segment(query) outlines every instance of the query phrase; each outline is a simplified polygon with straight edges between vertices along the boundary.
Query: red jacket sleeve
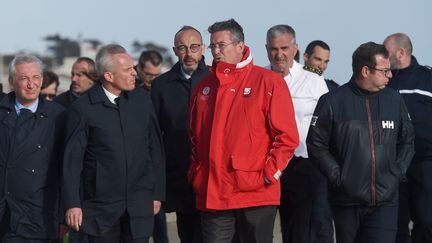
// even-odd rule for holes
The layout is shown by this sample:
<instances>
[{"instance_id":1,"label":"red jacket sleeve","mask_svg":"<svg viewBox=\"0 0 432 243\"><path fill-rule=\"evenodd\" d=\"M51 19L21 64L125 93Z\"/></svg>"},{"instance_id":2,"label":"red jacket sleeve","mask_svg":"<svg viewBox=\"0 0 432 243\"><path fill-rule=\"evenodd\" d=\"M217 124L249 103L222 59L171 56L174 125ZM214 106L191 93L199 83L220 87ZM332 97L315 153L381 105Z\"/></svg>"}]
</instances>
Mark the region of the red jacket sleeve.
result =
<instances>
[{"instance_id":1,"label":"red jacket sleeve","mask_svg":"<svg viewBox=\"0 0 432 243\"><path fill-rule=\"evenodd\" d=\"M267 118L267 123L268 125L272 143L266 161L266 165L264 169L265 176L268 181L274 183L278 181L283 171L287 166L293 155L295 150L299 144L299 136L295 119L295 115L290 92L284 80L275 74L275 80L271 91L267 92L268 105Z\"/></svg>"}]
</instances>

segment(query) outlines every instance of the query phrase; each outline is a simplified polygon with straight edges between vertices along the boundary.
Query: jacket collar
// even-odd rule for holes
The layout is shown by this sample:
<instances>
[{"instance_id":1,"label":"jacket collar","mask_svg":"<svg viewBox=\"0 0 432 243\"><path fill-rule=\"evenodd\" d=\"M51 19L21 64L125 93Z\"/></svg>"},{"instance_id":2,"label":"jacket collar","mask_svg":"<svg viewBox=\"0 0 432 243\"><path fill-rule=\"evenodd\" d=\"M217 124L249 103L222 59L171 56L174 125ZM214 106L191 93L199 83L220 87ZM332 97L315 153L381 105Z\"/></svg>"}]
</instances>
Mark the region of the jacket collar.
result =
<instances>
[{"instance_id":1,"label":"jacket collar","mask_svg":"<svg viewBox=\"0 0 432 243\"><path fill-rule=\"evenodd\" d=\"M376 92L371 92L367 90L360 88L360 87L355 81L353 77L352 77L349 82L349 86L353 92L355 94L366 97L369 96L369 97L374 96L380 93L383 90L380 90Z\"/></svg>"},{"instance_id":2,"label":"jacket collar","mask_svg":"<svg viewBox=\"0 0 432 243\"><path fill-rule=\"evenodd\" d=\"M15 104L16 96L14 91L12 91L5 97L1 100L0 104L0 108L10 110L8 111L13 112L16 114L15 108ZM39 97L38 104L38 106L35 113L38 117L42 117L49 116L49 111L47 108L45 99Z\"/></svg>"},{"instance_id":3,"label":"jacket collar","mask_svg":"<svg viewBox=\"0 0 432 243\"><path fill-rule=\"evenodd\" d=\"M413 56L411 56L411 62L409 66L403 69L400 69L392 70L393 72L393 76L396 76L400 74L408 73L413 72L413 70L420 66L415 57Z\"/></svg>"},{"instance_id":4,"label":"jacket collar","mask_svg":"<svg viewBox=\"0 0 432 243\"><path fill-rule=\"evenodd\" d=\"M186 79L182 73L181 66L179 62L177 62L172 68L173 71L176 76L177 79L172 79L168 81L175 81L179 79L183 81L188 81L188 79ZM200 61L199 61L197 69L194 71L191 77L191 78L194 82L194 76L195 78L196 74L201 73L206 70L205 58L203 55Z\"/></svg>"},{"instance_id":5,"label":"jacket collar","mask_svg":"<svg viewBox=\"0 0 432 243\"><path fill-rule=\"evenodd\" d=\"M224 62L219 62L217 63L213 62L212 66L211 71L216 72L224 73L231 72L238 70L240 70L248 66L253 64L253 60L252 56L250 52L250 48L249 47L245 45L245 50L242 58L240 62L236 64L231 64Z\"/></svg>"},{"instance_id":6,"label":"jacket collar","mask_svg":"<svg viewBox=\"0 0 432 243\"><path fill-rule=\"evenodd\" d=\"M104 91L103 90L102 85L100 82L96 84L89 90L88 96L89 94L90 102L93 104L102 103L106 106L114 108L117 108L117 106L110 102ZM124 99L129 99L129 95L128 92L122 92L121 96L120 94L120 99L126 98Z\"/></svg>"}]
</instances>

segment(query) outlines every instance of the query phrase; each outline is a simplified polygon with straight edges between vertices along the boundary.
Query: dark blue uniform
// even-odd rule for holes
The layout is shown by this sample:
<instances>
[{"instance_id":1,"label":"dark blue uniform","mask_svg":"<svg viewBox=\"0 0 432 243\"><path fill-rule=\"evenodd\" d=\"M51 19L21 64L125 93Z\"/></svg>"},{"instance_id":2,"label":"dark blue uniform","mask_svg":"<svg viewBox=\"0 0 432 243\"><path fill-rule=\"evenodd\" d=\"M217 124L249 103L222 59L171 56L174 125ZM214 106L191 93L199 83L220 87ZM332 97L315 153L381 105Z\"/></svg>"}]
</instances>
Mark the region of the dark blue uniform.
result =
<instances>
[{"instance_id":1,"label":"dark blue uniform","mask_svg":"<svg viewBox=\"0 0 432 243\"><path fill-rule=\"evenodd\" d=\"M397 70L393 70L393 76L389 83L389 86L399 91L402 95L409 111L413 123L415 134L415 154L407 173L408 181L402 184L400 190L399 224L398 235L398 242L405 243L410 242L408 228L408 224L411 217L414 223L412 235L413 242L432 242L432 212L431 208L432 198L432 70L424 66L419 65L415 57L412 56L411 64L408 68Z\"/></svg>"}]
</instances>

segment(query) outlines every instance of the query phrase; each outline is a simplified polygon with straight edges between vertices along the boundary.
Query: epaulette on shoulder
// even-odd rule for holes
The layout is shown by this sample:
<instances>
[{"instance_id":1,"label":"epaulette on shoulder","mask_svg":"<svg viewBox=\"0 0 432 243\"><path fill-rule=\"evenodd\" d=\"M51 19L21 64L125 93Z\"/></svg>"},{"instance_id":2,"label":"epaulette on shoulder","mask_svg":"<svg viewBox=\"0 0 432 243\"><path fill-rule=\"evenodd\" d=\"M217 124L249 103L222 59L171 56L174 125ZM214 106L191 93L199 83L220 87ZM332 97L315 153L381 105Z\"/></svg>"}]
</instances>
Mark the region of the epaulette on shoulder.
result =
<instances>
[{"instance_id":1,"label":"epaulette on shoulder","mask_svg":"<svg viewBox=\"0 0 432 243\"><path fill-rule=\"evenodd\" d=\"M323 71L319 70L321 69L311 67L306 65L305 66L304 64L303 69L317 74L321 76L323 73Z\"/></svg>"},{"instance_id":2,"label":"epaulette on shoulder","mask_svg":"<svg viewBox=\"0 0 432 243\"><path fill-rule=\"evenodd\" d=\"M425 65L426 68L432 71L432 67L427 65Z\"/></svg>"}]
</instances>

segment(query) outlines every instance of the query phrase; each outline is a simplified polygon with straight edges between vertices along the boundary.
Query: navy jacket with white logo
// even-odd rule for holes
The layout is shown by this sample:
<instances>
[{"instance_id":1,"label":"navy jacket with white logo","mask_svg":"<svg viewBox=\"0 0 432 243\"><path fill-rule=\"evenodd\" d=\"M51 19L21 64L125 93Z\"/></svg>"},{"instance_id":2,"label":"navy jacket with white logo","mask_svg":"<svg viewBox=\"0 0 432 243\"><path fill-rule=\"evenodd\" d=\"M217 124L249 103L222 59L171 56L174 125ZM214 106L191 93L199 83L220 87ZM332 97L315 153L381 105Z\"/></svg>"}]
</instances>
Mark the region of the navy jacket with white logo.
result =
<instances>
[{"instance_id":1,"label":"navy jacket with white logo","mask_svg":"<svg viewBox=\"0 0 432 243\"><path fill-rule=\"evenodd\" d=\"M326 94L321 97L316 107L307 138L308 154L328 178L333 187L331 191L330 201L335 205L368 205L373 206L394 200L400 181L405 178L405 174L414 153L414 131L405 105L401 95L389 88L373 93L361 90L352 80L341 87Z\"/></svg>"}]
</instances>

